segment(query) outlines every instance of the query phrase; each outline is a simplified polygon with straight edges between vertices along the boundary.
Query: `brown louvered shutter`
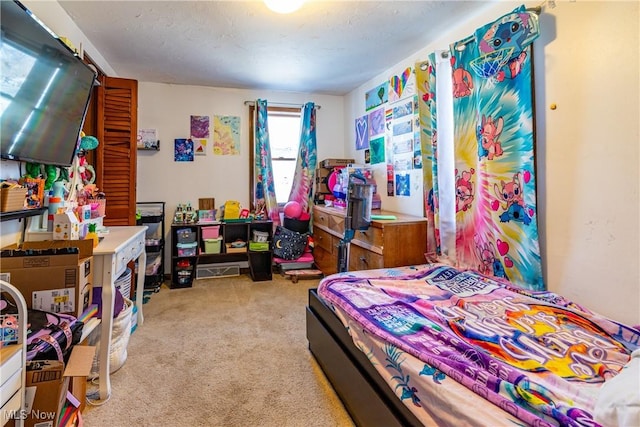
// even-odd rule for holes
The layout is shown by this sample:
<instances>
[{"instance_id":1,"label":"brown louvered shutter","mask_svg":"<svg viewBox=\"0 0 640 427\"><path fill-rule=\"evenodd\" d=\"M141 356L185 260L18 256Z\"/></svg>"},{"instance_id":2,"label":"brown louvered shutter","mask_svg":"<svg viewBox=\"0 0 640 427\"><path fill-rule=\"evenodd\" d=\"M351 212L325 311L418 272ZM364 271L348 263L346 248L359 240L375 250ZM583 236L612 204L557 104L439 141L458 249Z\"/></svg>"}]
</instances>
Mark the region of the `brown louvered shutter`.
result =
<instances>
[{"instance_id":1,"label":"brown louvered shutter","mask_svg":"<svg viewBox=\"0 0 640 427\"><path fill-rule=\"evenodd\" d=\"M97 138L101 142L96 152L96 183L99 189L107 195L106 216L103 223L107 226L135 225L137 156L137 80L108 77L104 77L101 82L101 86L97 88Z\"/></svg>"}]
</instances>

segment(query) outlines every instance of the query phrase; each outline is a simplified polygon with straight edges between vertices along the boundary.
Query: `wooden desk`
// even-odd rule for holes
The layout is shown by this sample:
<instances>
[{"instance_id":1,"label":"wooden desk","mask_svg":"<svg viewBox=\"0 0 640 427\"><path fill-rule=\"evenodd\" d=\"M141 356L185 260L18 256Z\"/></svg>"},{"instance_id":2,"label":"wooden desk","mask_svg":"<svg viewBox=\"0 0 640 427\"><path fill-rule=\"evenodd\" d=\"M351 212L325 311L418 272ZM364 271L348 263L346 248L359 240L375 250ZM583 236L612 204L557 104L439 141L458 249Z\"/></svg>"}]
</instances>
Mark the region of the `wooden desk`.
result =
<instances>
[{"instance_id":1,"label":"wooden desk","mask_svg":"<svg viewBox=\"0 0 640 427\"><path fill-rule=\"evenodd\" d=\"M107 399L111 394L110 373L110 362L111 340L113 325L113 317L115 296L114 292L116 279L126 271L127 265L130 261L138 259L138 269L143 273L146 265L145 238L146 226L121 226L108 228L109 232L94 250L93 254L95 267L94 274L95 286L102 286L102 315L99 360L99 392L101 400ZM138 326L143 325L143 314L142 310L144 291L144 282L145 274L138 274L136 286L136 298L135 303L137 307Z\"/></svg>"}]
</instances>

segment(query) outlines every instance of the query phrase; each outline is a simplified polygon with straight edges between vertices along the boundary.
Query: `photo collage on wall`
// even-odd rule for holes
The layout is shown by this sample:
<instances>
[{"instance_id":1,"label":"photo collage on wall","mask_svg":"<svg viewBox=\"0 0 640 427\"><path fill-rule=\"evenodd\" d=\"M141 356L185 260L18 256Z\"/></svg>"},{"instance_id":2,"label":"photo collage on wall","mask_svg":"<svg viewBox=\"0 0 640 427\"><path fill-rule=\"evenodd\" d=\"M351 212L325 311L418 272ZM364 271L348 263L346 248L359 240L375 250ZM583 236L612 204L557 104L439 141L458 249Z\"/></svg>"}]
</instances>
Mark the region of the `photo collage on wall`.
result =
<instances>
[{"instance_id":1,"label":"photo collage on wall","mask_svg":"<svg viewBox=\"0 0 640 427\"><path fill-rule=\"evenodd\" d=\"M366 114L356 119L355 126L356 150L365 150L365 163L377 164L386 163L387 167L387 196L411 196L411 172L415 169L422 169L422 163L418 103L415 87L414 71L412 67L407 67L402 73L392 76L389 80L366 92L365 97L365 106Z\"/></svg>"}]
</instances>

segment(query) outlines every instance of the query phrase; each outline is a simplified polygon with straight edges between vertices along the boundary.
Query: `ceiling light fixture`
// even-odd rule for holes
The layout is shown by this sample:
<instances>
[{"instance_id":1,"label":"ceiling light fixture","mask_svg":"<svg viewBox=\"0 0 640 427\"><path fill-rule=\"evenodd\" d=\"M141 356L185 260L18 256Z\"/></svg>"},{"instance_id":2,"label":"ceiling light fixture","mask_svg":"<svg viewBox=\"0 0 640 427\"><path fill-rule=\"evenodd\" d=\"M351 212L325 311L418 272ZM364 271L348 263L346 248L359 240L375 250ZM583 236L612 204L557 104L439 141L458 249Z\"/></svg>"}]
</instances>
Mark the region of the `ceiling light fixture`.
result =
<instances>
[{"instance_id":1,"label":"ceiling light fixture","mask_svg":"<svg viewBox=\"0 0 640 427\"><path fill-rule=\"evenodd\" d=\"M275 12L283 14L291 13L299 9L303 4L305 0L264 0L264 2L268 8Z\"/></svg>"}]
</instances>

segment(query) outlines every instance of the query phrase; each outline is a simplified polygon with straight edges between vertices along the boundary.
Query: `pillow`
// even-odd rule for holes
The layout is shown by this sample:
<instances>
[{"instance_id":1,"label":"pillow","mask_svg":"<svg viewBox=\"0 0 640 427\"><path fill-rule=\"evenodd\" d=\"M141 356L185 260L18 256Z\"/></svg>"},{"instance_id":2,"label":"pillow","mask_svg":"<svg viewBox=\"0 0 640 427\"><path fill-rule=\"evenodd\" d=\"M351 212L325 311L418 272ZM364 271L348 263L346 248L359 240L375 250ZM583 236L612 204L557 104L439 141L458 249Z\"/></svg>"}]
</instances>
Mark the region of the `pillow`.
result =
<instances>
[{"instance_id":1,"label":"pillow","mask_svg":"<svg viewBox=\"0 0 640 427\"><path fill-rule=\"evenodd\" d=\"M308 237L307 232L303 234L295 231L293 231L281 226L277 226L273 239L273 256L287 260L293 260L297 259L302 255L307 244Z\"/></svg>"},{"instance_id":2,"label":"pillow","mask_svg":"<svg viewBox=\"0 0 640 427\"><path fill-rule=\"evenodd\" d=\"M599 392L594 409L594 415L595 421L607 426L630 427L635 427L640 425L640 390L638 383L640 376L640 349L635 349L631 355L631 359L617 375L603 384Z\"/></svg>"}]
</instances>

